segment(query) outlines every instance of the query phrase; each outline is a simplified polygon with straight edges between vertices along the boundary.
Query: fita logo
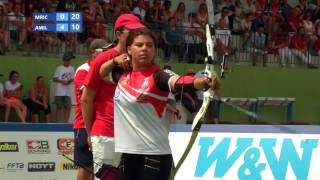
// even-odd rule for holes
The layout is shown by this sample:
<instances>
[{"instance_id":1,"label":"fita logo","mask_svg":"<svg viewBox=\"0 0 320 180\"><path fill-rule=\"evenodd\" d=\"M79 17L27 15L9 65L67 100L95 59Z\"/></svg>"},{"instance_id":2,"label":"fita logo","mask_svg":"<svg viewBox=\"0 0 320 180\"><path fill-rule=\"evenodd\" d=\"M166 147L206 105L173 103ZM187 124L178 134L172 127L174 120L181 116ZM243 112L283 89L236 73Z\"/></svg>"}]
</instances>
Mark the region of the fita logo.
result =
<instances>
[{"instance_id":1,"label":"fita logo","mask_svg":"<svg viewBox=\"0 0 320 180\"><path fill-rule=\"evenodd\" d=\"M46 172L55 171L55 163L53 162L29 162L28 165L28 171L31 172Z\"/></svg>"},{"instance_id":2,"label":"fita logo","mask_svg":"<svg viewBox=\"0 0 320 180\"><path fill-rule=\"evenodd\" d=\"M0 142L0 152L18 152L19 150L18 143L16 142Z\"/></svg>"},{"instance_id":3,"label":"fita logo","mask_svg":"<svg viewBox=\"0 0 320 180\"><path fill-rule=\"evenodd\" d=\"M73 153L74 151L74 139L70 138L59 138L57 141L57 147L59 151L58 153L60 154L69 155Z\"/></svg>"},{"instance_id":4,"label":"fita logo","mask_svg":"<svg viewBox=\"0 0 320 180\"><path fill-rule=\"evenodd\" d=\"M31 154L48 154L50 153L49 142L46 140L27 140L26 143L27 148L27 152Z\"/></svg>"},{"instance_id":5,"label":"fita logo","mask_svg":"<svg viewBox=\"0 0 320 180\"><path fill-rule=\"evenodd\" d=\"M63 161L58 164L60 165L58 165L60 170L77 170L78 168L79 167L72 162L68 161Z\"/></svg>"},{"instance_id":6,"label":"fita logo","mask_svg":"<svg viewBox=\"0 0 320 180\"><path fill-rule=\"evenodd\" d=\"M6 167L6 171L9 172L14 172L23 171L24 169L24 163L20 162L11 162L7 163Z\"/></svg>"}]
</instances>

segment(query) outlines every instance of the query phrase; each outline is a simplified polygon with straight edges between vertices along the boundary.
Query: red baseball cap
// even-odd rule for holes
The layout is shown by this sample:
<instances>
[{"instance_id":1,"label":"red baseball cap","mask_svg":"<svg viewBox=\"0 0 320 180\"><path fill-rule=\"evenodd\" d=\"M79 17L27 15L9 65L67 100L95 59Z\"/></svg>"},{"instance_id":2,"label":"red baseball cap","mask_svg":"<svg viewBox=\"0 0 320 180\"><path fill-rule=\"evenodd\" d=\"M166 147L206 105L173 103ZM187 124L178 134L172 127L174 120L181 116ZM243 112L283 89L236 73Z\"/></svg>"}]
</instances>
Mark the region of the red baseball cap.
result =
<instances>
[{"instance_id":1,"label":"red baseball cap","mask_svg":"<svg viewBox=\"0 0 320 180\"><path fill-rule=\"evenodd\" d=\"M115 22L114 28L117 29L121 27L125 27L131 30L142 28L145 28L145 26L143 25L138 17L132 14L127 13L119 16Z\"/></svg>"}]
</instances>

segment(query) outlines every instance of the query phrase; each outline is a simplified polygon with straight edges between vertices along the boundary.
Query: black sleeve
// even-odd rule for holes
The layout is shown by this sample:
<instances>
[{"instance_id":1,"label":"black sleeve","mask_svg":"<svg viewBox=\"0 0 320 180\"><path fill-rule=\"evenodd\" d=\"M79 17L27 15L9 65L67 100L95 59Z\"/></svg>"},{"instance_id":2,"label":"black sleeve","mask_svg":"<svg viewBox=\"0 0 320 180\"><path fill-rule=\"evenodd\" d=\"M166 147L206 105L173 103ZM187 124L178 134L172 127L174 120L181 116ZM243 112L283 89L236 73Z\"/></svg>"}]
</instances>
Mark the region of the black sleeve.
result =
<instances>
[{"instance_id":1,"label":"black sleeve","mask_svg":"<svg viewBox=\"0 0 320 180\"><path fill-rule=\"evenodd\" d=\"M166 72L165 72L162 70L158 71L154 74L154 80L159 89L163 91L167 91L169 92L170 90L169 85L168 81L169 82L170 77L174 76L174 74L170 74Z\"/></svg>"}]
</instances>

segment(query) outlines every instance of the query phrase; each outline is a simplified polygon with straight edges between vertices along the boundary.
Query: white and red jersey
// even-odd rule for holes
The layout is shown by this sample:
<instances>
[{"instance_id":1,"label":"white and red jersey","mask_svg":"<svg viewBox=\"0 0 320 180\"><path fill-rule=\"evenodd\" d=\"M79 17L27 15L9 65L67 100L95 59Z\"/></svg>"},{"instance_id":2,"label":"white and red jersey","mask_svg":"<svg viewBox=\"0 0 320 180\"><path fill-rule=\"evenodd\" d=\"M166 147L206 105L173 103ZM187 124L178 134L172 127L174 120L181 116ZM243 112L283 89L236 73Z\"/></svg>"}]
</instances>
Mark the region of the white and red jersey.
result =
<instances>
[{"instance_id":1,"label":"white and red jersey","mask_svg":"<svg viewBox=\"0 0 320 180\"><path fill-rule=\"evenodd\" d=\"M169 92L168 88L159 88L159 82L156 82L155 73L159 71L158 65L153 65L153 66L141 71L132 71L126 72L120 77L114 97L115 113L115 146L116 152L140 154L170 154L171 152L168 136L169 132L169 118L167 117L166 106ZM164 81L161 83L168 87L168 81Z\"/></svg>"},{"instance_id":2,"label":"white and red jersey","mask_svg":"<svg viewBox=\"0 0 320 180\"><path fill-rule=\"evenodd\" d=\"M96 136L103 136L114 137L114 109L113 100L114 92L117 85L112 82L103 80L99 74L100 67L106 62L119 55L119 53L113 48L98 55L91 64L89 72L85 80L84 85L87 87L91 88L96 91L96 95L94 101L94 122L91 131L91 135Z\"/></svg>"},{"instance_id":3,"label":"white and red jersey","mask_svg":"<svg viewBox=\"0 0 320 180\"><path fill-rule=\"evenodd\" d=\"M89 63L87 62L78 67L75 73L74 80L75 89L76 103L76 109L74 123L73 128L76 129L81 128L85 128L85 126L82 114L81 105L81 100L82 92L84 85L84 81L89 71L90 67Z\"/></svg>"}]
</instances>

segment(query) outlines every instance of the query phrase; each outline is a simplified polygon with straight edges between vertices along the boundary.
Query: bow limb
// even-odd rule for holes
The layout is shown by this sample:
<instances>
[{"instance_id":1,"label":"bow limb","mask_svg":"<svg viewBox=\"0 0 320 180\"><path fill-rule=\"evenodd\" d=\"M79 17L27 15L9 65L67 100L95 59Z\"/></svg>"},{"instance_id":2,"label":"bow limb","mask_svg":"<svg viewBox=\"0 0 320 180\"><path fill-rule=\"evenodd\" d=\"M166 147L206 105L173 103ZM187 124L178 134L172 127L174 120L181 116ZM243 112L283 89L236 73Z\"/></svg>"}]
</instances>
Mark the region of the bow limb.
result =
<instances>
[{"instance_id":1,"label":"bow limb","mask_svg":"<svg viewBox=\"0 0 320 180\"><path fill-rule=\"evenodd\" d=\"M209 88L203 92L203 102L200 109L196 115L193 121L192 128L192 134L189 141L187 146L183 154L179 160L174 170L173 169L170 177L170 180L174 180L174 178L191 150L194 143L197 138L197 137L201 128L202 122L204 121L206 114L208 108L213 99L215 94L213 90ZM206 66L205 67L204 76L212 80L213 82L217 75L214 69L213 61L214 36L211 35L211 30L209 25L207 25L206 28L207 45L208 57L206 57L205 62Z\"/></svg>"},{"instance_id":2,"label":"bow limb","mask_svg":"<svg viewBox=\"0 0 320 180\"><path fill-rule=\"evenodd\" d=\"M179 160L176 166L172 171L169 179L174 180L175 177L178 171L187 157L192 148L192 147L196 140L202 124L206 115L207 110L210 104L214 97L214 92L213 90L209 88L203 92L203 102L200 109L196 115L193 121L192 128L192 134L189 141L187 146L183 154ZM206 43L208 56L205 59L205 67L204 76L212 80L210 81L213 81L217 76L216 72L215 72L213 63L214 57L214 53L215 39L213 31L214 20L213 1L211 0L207 0L207 3L209 24L206 25Z\"/></svg>"}]
</instances>

